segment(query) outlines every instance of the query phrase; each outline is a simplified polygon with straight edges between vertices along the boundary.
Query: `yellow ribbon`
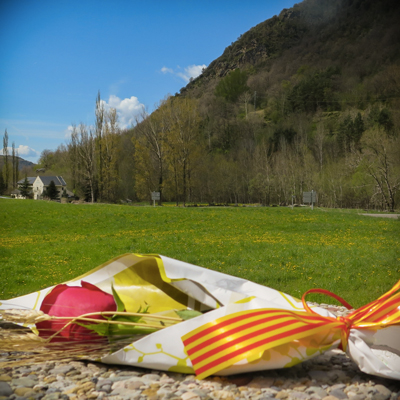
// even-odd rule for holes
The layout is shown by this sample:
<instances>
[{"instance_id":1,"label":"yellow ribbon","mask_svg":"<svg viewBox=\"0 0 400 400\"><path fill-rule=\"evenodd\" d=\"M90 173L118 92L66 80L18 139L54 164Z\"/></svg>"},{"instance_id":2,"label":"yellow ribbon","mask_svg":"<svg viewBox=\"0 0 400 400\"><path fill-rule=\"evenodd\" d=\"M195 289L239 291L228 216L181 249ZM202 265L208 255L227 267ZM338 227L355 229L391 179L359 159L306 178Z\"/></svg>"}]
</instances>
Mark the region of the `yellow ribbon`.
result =
<instances>
[{"instance_id":1,"label":"yellow ribbon","mask_svg":"<svg viewBox=\"0 0 400 400\"><path fill-rule=\"evenodd\" d=\"M310 308L305 300L308 293L320 293L328 295L336 299L348 309L352 308L345 300L331 292L323 289L312 289L304 293L302 300L306 312L291 311L280 309L260 309L248 310L227 315L197 328L182 337L185 349L199 378L202 379L245 359L255 360L261 357L264 352L292 342L324 333L331 333L332 346L337 339L335 332L340 333L341 343L340 348L346 351L350 329L379 329L392 325L400 324L400 293L396 293L400 288L400 280L393 288L376 300L354 311L345 317L339 316L335 318L321 316Z\"/></svg>"}]
</instances>

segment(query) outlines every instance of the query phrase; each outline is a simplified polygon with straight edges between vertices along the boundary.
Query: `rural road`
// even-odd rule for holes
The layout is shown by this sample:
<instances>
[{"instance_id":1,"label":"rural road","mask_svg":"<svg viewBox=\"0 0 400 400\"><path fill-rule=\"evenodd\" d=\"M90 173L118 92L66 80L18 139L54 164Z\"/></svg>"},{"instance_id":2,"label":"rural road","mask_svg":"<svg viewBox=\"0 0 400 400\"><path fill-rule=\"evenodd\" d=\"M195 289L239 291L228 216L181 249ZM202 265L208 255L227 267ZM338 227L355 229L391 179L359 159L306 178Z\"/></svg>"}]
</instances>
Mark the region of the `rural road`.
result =
<instances>
[{"instance_id":1,"label":"rural road","mask_svg":"<svg viewBox=\"0 0 400 400\"><path fill-rule=\"evenodd\" d=\"M359 214L361 215L375 217L379 217L388 218L399 219L399 214L394 214L394 213L392 214Z\"/></svg>"}]
</instances>

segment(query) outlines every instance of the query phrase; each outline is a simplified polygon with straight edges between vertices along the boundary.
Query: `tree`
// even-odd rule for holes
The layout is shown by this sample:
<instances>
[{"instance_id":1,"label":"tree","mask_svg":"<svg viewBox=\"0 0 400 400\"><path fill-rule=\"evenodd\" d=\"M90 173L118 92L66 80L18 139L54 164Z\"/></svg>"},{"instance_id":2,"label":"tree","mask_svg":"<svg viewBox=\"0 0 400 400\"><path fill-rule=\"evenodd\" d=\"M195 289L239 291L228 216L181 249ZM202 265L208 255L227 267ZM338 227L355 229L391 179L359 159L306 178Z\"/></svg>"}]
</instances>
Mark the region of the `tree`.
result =
<instances>
[{"instance_id":1,"label":"tree","mask_svg":"<svg viewBox=\"0 0 400 400\"><path fill-rule=\"evenodd\" d=\"M118 179L118 145L120 138L120 131L118 127L118 116L115 108L112 108L104 114L104 123L102 137L96 140L102 144L98 147L102 149L98 157L102 156L100 162L102 174L101 185L99 184L99 195L103 200L115 202L116 200L119 177ZM99 173L99 181L100 183L100 171Z\"/></svg>"},{"instance_id":2,"label":"tree","mask_svg":"<svg viewBox=\"0 0 400 400\"><path fill-rule=\"evenodd\" d=\"M18 150L16 150L15 168L15 188L17 185L17 183L19 179L19 159Z\"/></svg>"},{"instance_id":3,"label":"tree","mask_svg":"<svg viewBox=\"0 0 400 400\"><path fill-rule=\"evenodd\" d=\"M224 97L228 102L235 102L241 94L249 89L247 85L247 73L243 71L243 72L238 68L231 72L221 80L219 82L216 87L215 92L216 96Z\"/></svg>"},{"instance_id":4,"label":"tree","mask_svg":"<svg viewBox=\"0 0 400 400\"><path fill-rule=\"evenodd\" d=\"M372 129L364 135L362 143L363 148L362 153L359 158L360 166L373 180L376 185L376 189L375 196L380 195L388 209L393 212L395 207L396 192L400 189L400 137L389 136L379 129Z\"/></svg>"},{"instance_id":5,"label":"tree","mask_svg":"<svg viewBox=\"0 0 400 400\"><path fill-rule=\"evenodd\" d=\"M5 131L3 139L3 145L4 165L4 176L5 192L8 188L9 178L9 171L8 154L9 156L8 149L8 136L7 129L5 129Z\"/></svg>"},{"instance_id":6,"label":"tree","mask_svg":"<svg viewBox=\"0 0 400 400\"><path fill-rule=\"evenodd\" d=\"M24 197L28 197L29 193L29 182L27 178L26 176L22 184L19 188L22 196Z\"/></svg>"},{"instance_id":7,"label":"tree","mask_svg":"<svg viewBox=\"0 0 400 400\"><path fill-rule=\"evenodd\" d=\"M0 169L0 195L3 195L5 192L7 188L4 180L3 173L2 169Z\"/></svg>"},{"instance_id":8,"label":"tree","mask_svg":"<svg viewBox=\"0 0 400 400\"><path fill-rule=\"evenodd\" d=\"M192 201L192 192L194 180L193 173L198 165L203 153L203 145L200 139L200 129L199 131L200 119L196 100L185 98L169 99L168 107L170 112L171 124L167 137L168 157L174 178L176 200L178 204L181 197L184 207L187 201Z\"/></svg>"},{"instance_id":9,"label":"tree","mask_svg":"<svg viewBox=\"0 0 400 400\"><path fill-rule=\"evenodd\" d=\"M167 173L166 162L166 140L167 134L170 128L170 119L168 115L166 101L162 101L156 111L150 116L143 110L139 118L136 119L137 124L134 131L135 134L133 139L135 144L138 176L138 181L145 185L148 193L155 190L160 192L160 196L159 205L161 205L163 200L163 189L165 178Z\"/></svg>"},{"instance_id":10,"label":"tree","mask_svg":"<svg viewBox=\"0 0 400 400\"><path fill-rule=\"evenodd\" d=\"M54 153L53 151L48 149L44 149L41 153L40 157L38 161L38 166L45 169L46 170L51 170L53 166L55 160L54 159Z\"/></svg>"},{"instance_id":11,"label":"tree","mask_svg":"<svg viewBox=\"0 0 400 400\"><path fill-rule=\"evenodd\" d=\"M80 175L79 180L81 184L88 186L90 199L91 199L92 204L95 200L96 174L95 145L95 138L92 130L88 128L85 124L81 123L78 130L75 125L71 134L71 140L76 152L76 160L78 164L78 168L77 173Z\"/></svg>"},{"instance_id":12,"label":"tree","mask_svg":"<svg viewBox=\"0 0 400 400\"><path fill-rule=\"evenodd\" d=\"M249 102L252 98L251 94L247 91L246 91L240 95L238 99L239 99L240 102L244 104L245 113L245 117L247 120L248 116L248 104Z\"/></svg>"},{"instance_id":13,"label":"tree","mask_svg":"<svg viewBox=\"0 0 400 400\"><path fill-rule=\"evenodd\" d=\"M53 180L52 180L47 188L46 192L46 196L52 200L58 198L58 192L55 184Z\"/></svg>"},{"instance_id":14,"label":"tree","mask_svg":"<svg viewBox=\"0 0 400 400\"><path fill-rule=\"evenodd\" d=\"M349 114L344 119L340 124L339 128L338 137L339 144L345 152L350 152L352 147L359 148L361 138L365 129L363 120L359 111L357 115L353 120Z\"/></svg>"},{"instance_id":15,"label":"tree","mask_svg":"<svg viewBox=\"0 0 400 400\"><path fill-rule=\"evenodd\" d=\"M317 127L315 137L315 145L318 159L320 167L320 171L322 171L324 159L324 145L326 140L327 132L325 128L324 124L321 120L317 123Z\"/></svg>"},{"instance_id":16,"label":"tree","mask_svg":"<svg viewBox=\"0 0 400 400\"><path fill-rule=\"evenodd\" d=\"M100 90L98 93L96 100L96 106L95 115L96 119L95 124L96 149L97 153L98 180L100 199L103 193L103 179L104 181L103 172L103 140L102 140L105 118L105 113L104 104L100 96Z\"/></svg>"}]
</instances>

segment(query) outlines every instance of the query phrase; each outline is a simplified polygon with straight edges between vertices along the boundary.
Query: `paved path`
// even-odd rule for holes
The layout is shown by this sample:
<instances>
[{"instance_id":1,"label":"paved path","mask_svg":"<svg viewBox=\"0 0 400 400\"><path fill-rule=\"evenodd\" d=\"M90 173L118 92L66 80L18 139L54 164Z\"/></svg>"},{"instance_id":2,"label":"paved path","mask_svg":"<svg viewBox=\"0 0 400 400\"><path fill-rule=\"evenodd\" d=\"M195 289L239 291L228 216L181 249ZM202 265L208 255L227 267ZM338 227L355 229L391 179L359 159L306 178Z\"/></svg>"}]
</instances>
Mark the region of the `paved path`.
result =
<instances>
[{"instance_id":1,"label":"paved path","mask_svg":"<svg viewBox=\"0 0 400 400\"><path fill-rule=\"evenodd\" d=\"M393 214L359 214L361 215L375 217L381 217L386 218L399 219L399 214L391 213Z\"/></svg>"}]
</instances>

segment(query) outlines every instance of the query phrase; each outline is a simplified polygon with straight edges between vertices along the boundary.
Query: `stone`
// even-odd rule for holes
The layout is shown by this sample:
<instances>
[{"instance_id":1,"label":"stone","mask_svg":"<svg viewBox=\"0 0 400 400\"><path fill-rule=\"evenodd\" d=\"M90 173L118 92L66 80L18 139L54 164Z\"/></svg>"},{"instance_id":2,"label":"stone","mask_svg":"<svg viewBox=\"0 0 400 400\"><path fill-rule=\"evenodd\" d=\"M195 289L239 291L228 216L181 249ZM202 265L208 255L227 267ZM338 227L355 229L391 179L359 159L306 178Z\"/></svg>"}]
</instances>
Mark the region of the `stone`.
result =
<instances>
[{"instance_id":1,"label":"stone","mask_svg":"<svg viewBox=\"0 0 400 400\"><path fill-rule=\"evenodd\" d=\"M44 379L44 382L49 383L51 383L57 381L57 378L55 376L51 375L50 376L46 376Z\"/></svg>"},{"instance_id":2,"label":"stone","mask_svg":"<svg viewBox=\"0 0 400 400\"><path fill-rule=\"evenodd\" d=\"M185 392L187 393L182 394L181 399L184 400L201 400L201 398L195 393L191 391Z\"/></svg>"},{"instance_id":3,"label":"stone","mask_svg":"<svg viewBox=\"0 0 400 400\"><path fill-rule=\"evenodd\" d=\"M18 395L16 396L27 397L32 397L35 393L35 391L31 388L19 387L14 390L14 394Z\"/></svg>"},{"instance_id":4,"label":"stone","mask_svg":"<svg viewBox=\"0 0 400 400\"><path fill-rule=\"evenodd\" d=\"M249 387L254 388L269 388L274 385L275 378L265 377L255 377L248 385Z\"/></svg>"},{"instance_id":5,"label":"stone","mask_svg":"<svg viewBox=\"0 0 400 400\"><path fill-rule=\"evenodd\" d=\"M330 395L335 397L340 400L343 400L348 398L347 394L341 389L340 388L336 388L330 391Z\"/></svg>"},{"instance_id":6,"label":"stone","mask_svg":"<svg viewBox=\"0 0 400 400\"><path fill-rule=\"evenodd\" d=\"M48 372L51 374L57 375L59 374L64 375L73 370L75 368L71 365L60 365L62 366L58 366Z\"/></svg>"},{"instance_id":7,"label":"stone","mask_svg":"<svg viewBox=\"0 0 400 400\"><path fill-rule=\"evenodd\" d=\"M212 392L212 396L211 397L213 398L227 400L233 400L234 398L234 397L231 392L230 392L226 390L220 390Z\"/></svg>"},{"instance_id":8,"label":"stone","mask_svg":"<svg viewBox=\"0 0 400 400\"><path fill-rule=\"evenodd\" d=\"M155 389L149 388L144 390L143 389L142 395L144 396L151 397L156 396L157 392L157 390Z\"/></svg>"},{"instance_id":9,"label":"stone","mask_svg":"<svg viewBox=\"0 0 400 400\"><path fill-rule=\"evenodd\" d=\"M389 399L392 393L390 390L381 384L377 384L379 385L375 385L374 388L378 393L375 393L374 396L375 398L375 395L378 400L378 395L380 396L379 400L385 400Z\"/></svg>"},{"instance_id":10,"label":"stone","mask_svg":"<svg viewBox=\"0 0 400 400\"><path fill-rule=\"evenodd\" d=\"M146 374L141 377L141 379L144 381L156 381L160 380L160 376L156 374Z\"/></svg>"},{"instance_id":11,"label":"stone","mask_svg":"<svg viewBox=\"0 0 400 400\"><path fill-rule=\"evenodd\" d=\"M3 375L0 375L0 382L10 382L12 380L11 376L5 374L1 374Z\"/></svg>"},{"instance_id":12,"label":"stone","mask_svg":"<svg viewBox=\"0 0 400 400\"><path fill-rule=\"evenodd\" d=\"M308 388L304 391L309 395L314 394L318 397L322 399L328 395L326 391L320 387L314 386L312 386Z\"/></svg>"},{"instance_id":13,"label":"stone","mask_svg":"<svg viewBox=\"0 0 400 400\"><path fill-rule=\"evenodd\" d=\"M157 395L161 397L166 399L171 397L175 394L174 393L171 389L166 387L162 387L157 391Z\"/></svg>"},{"instance_id":14,"label":"stone","mask_svg":"<svg viewBox=\"0 0 400 400\"><path fill-rule=\"evenodd\" d=\"M331 390L337 389L341 389L342 390L347 387L346 386L345 384L336 384L332 386L331 385Z\"/></svg>"},{"instance_id":15,"label":"stone","mask_svg":"<svg viewBox=\"0 0 400 400\"><path fill-rule=\"evenodd\" d=\"M46 394L43 398L42 396L42 400L57 400L61 398L61 394L58 392L53 392L55 393Z\"/></svg>"},{"instance_id":16,"label":"stone","mask_svg":"<svg viewBox=\"0 0 400 400\"><path fill-rule=\"evenodd\" d=\"M3 397L7 397L13 394L13 391L11 387L7 382L1 381L0 382L0 396Z\"/></svg>"},{"instance_id":17,"label":"stone","mask_svg":"<svg viewBox=\"0 0 400 400\"><path fill-rule=\"evenodd\" d=\"M305 392L291 391L288 397L289 399L304 400L308 399L309 396Z\"/></svg>"},{"instance_id":18,"label":"stone","mask_svg":"<svg viewBox=\"0 0 400 400\"><path fill-rule=\"evenodd\" d=\"M144 384L144 382L140 380L127 380L129 381L125 381L125 387L130 390L137 390L141 388Z\"/></svg>"},{"instance_id":19,"label":"stone","mask_svg":"<svg viewBox=\"0 0 400 400\"><path fill-rule=\"evenodd\" d=\"M106 393L110 393L111 391L111 385L103 385L99 390Z\"/></svg>"},{"instance_id":20,"label":"stone","mask_svg":"<svg viewBox=\"0 0 400 400\"><path fill-rule=\"evenodd\" d=\"M278 392L275 396L276 399L287 399L289 397L289 393L286 391L282 391Z\"/></svg>"},{"instance_id":21,"label":"stone","mask_svg":"<svg viewBox=\"0 0 400 400\"><path fill-rule=\"evenodd\" d=\"M21 377L23 378L12 379L11 384L13 386L17 386L33 388L35 385L37 381L29 378L27 377Z\"/></svg>"}]
</instances>

